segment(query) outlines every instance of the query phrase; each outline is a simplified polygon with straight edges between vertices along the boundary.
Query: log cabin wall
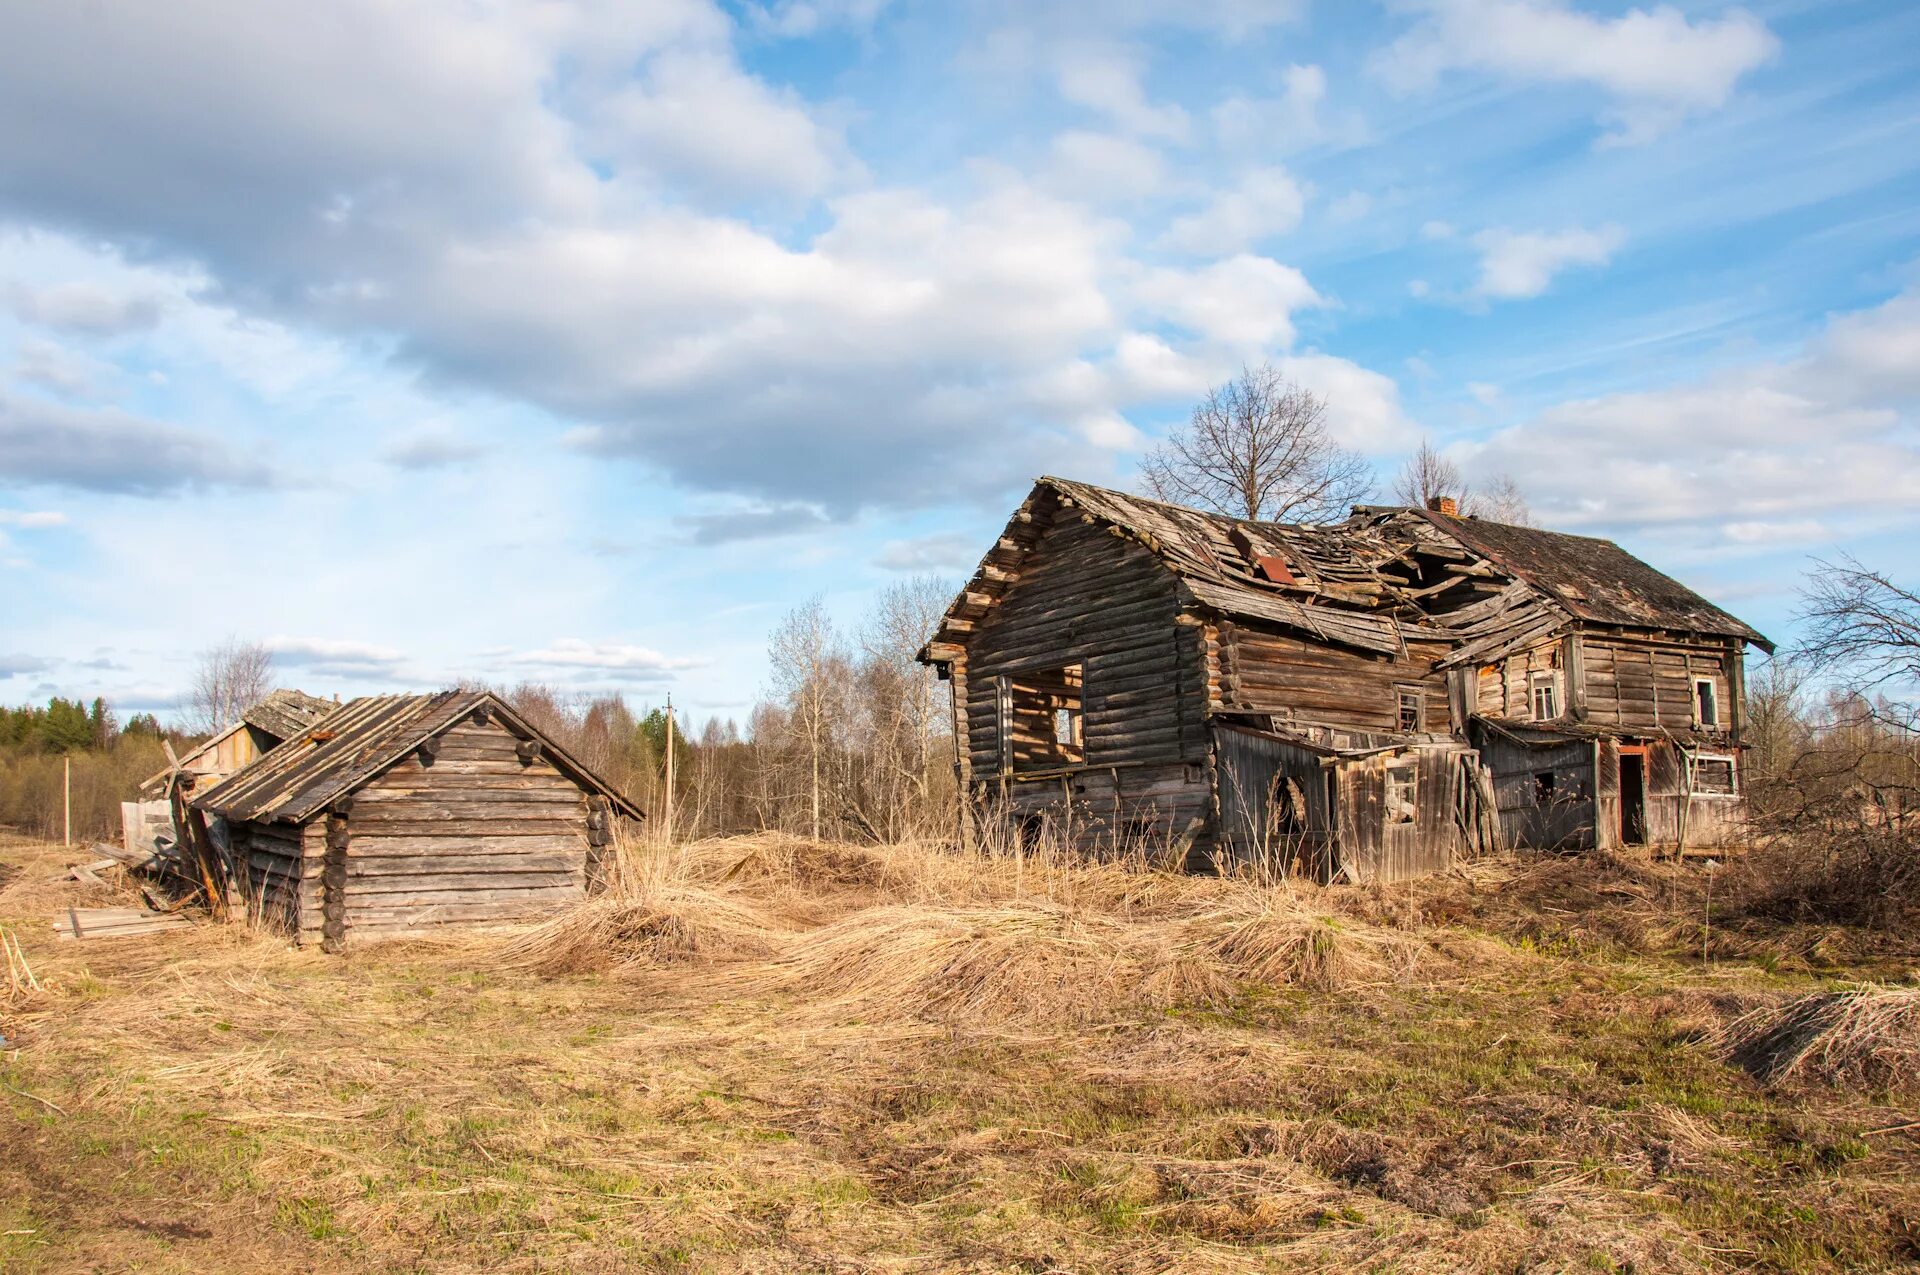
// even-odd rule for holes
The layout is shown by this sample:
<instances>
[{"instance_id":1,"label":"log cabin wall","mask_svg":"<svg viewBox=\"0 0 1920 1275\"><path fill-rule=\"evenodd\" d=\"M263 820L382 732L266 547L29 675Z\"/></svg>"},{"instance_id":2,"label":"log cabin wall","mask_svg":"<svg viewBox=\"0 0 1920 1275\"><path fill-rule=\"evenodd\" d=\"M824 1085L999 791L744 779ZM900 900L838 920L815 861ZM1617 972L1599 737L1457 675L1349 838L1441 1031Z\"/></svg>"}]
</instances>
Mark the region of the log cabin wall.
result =
<instances>
[{"instance_id":1,"label":"log cabin wall","mask_svg":"<svg viewBox=\"0 0 1920 1275\"><path fill-rule=\"evenodd\" d=\"M1533 720L1532 674L1553 675L1558 716L1631 731L1694 731L1702 728L1697 720L1695 678L1711 682L1719 720L1716 729L1727 734L1731 743L1738 729L1744 687L1741 650L1723 640L1619 636L1587 631L1570 639L1560 635L1479 668L1477 706L1480 715L1523 721Z\"/></svg>"},{"instance_id":2,"label":"log cabin wall","mask_svg":"<svg viewBox=\"0 0 1920 1275\"><path fill-rule=\"evenodd\" d=\"M1216 706L1230 711L1269 714L1286 722L1382 733L1399 732L1399 687L1418 686L1423 702L1422 730L1445 733L1449 728L1446 676L1432 668L1447 650L1442 644L1409 643L1407 659L1390 659L1308 641L1273 630L1223 620L1219 626L1221 676Z\"/></svg>"},{"instance_id":3,"label":"log cabin wall","mask_svg":"<svg viewBox=\"0 0 1920 1275\"><path fill-rule=\"evenodd\" d=\"M343 918L348 936L412 930L433 924L514 920L580 900L586 896L589 847L589 794L541 755L524 762L516 748L521 743L495 718L483 725L466 720L442 733L433 757L412 753L355 790L348 814Z\"/></svg>"},{"instance_id":4,"label":"log cabin wall","mask_svg":"<svg viewBox=\"0 0 1920 1275\"><path fill-rule=\"evenodd\" d=\"M1041 536L1007 591L970 636L953 670L955 701L965 720L964 776L970 779L974 804L1016 830L1045 819L1073 845L1091 849L1131 840L1182 837L1211 813L1202 640L1198 625L1175 622L1180 609L1173 576L1153 552L1070 510L1062 510ZM1078 669L1078 757L1062 756L1053 735L1053 712L1028 711L1017 702L1031 690L1054 694L1066 668Z\"/></svg>"}]
</instances>

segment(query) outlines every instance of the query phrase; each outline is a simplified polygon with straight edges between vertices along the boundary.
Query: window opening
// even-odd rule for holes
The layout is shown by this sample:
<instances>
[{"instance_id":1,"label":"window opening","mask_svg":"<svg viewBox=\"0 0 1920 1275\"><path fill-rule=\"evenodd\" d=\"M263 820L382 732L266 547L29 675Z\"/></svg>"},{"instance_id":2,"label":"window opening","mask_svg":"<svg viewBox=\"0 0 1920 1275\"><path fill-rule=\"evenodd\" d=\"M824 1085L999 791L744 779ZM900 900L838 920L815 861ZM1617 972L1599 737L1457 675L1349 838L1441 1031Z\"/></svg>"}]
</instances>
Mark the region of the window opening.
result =
<instances>
[{"instance_id":1,"label":"window opening","mask_svg":"<svg viewBox=\"0 0 1920 1275\"><path fill-rule=\"evenodd\" d=\"M1004 768L1016 772L1043 770L1080 764L1084 761L1082 673L1080 664L1011 673L1002 679L1003 699L1001 712Z\"/></svg>"},{"instance_id":2,"label":"window opening","mask_svg":"<svg viewBox=\"0 0 1920 1275\"><path fill-rule=\"evenodd\" d=\"M1424 697L1420 688L1412 686L1401 686L1396 688L1398 729L1403 733L1417 733L1423 729L1423 701Z\"/></svg>"},{"instance_id":3,"label":"window opening","mask_svg":"<svg viewBox=\"0 0 1920 1275\"><path fill-rule=\"evenodd\" d=\"M1699 677L1694 680L1695 712L1697 725L1707 727L1718 727L1719 721L1716 684L1711 677Z\"/></svg>"},{"instance_id":4,"label":"window opening","mask_svg":"<svg viewBox=\"0 0 1920 1275\"><path fill-rule=\"evenodd\" d=\"M1554 799L1556 788L1556 776L1554 772L1548 771L1534 774L1534 791L1536 805L1550 805Z\"/></svg>"},{"instance_id":5,"label":"window opening","mask_svg":"<svg viewBox=\"0 0 1920 1275\"><path fill-rule=\"evenodd\" d=\"M1414 762L1390 766L1386 772L1385 795L1385 808L1386 822L1390 824L1413 824L1416 820L1416 786L1417 766Z\"/></svg>"},{"instance_id":6,"label":"window opening","mask_svg":"<svg viewBox=\"0 0 1920 1275\"><path fill-rule=\"evenodd\" d=\"M1691 758L1692 775L1691 780L1691 791L1696 795L1734 795L1736 791L1735 763L1731 756L1717 755L1696 755Z\"/></svg>"},{"instance_id":7,"label":"window opening","mask_svg":"<svg viewBox=\"0 0 1920 1275\"><path fill-rule=\"evenodd\" d=\"M1532 716L1534 720L1549 720L1558 716L1558 676L1551 672L1531 673L1529 681Z\"/></svg>"}]
</instances>

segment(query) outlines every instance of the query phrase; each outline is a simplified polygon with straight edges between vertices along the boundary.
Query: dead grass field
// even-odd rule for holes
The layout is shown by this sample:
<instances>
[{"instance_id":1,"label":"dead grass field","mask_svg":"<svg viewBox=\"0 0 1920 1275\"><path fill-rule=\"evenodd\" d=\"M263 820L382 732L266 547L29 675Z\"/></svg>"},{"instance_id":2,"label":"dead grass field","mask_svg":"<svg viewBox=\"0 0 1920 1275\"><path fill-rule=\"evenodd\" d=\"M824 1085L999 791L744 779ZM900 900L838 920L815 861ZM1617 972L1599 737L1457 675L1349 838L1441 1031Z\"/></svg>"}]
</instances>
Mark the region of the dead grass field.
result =
<instances>
[{"instance_id":1,"label":"dead grass field","mask_svg":"<svg viewBox=\"0 0 1920 1275\"><path fill-rule=\"evenodd\" d=\"M1912 951L1854 934L1698 923L1695 872L1610 859L1487 863L1435 881L1374 890L1259 887L1120 870L752 838L632 856L617 895L540 926L371 946L334 958L222 926L137 940L56 944L49 923L57 906L126 900L53 878L81 853L0 837L0 923L16 931L47 990L0 1007L0 1269L10 1271L1314 1271L1833 1271L1897 1267L1920 1256L1920 1140Z\"/></svg>"}]
</instances>

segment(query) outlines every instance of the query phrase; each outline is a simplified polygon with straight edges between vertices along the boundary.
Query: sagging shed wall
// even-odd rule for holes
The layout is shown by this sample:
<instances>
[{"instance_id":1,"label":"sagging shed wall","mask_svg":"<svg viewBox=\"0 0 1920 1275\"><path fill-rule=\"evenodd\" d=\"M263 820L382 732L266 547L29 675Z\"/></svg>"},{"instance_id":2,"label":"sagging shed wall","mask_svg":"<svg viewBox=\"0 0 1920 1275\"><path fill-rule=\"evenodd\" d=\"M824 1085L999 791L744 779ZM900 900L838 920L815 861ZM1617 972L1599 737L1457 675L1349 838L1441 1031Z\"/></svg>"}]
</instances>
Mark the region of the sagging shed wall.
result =
<instances>
[{"instance_id":1,"label":"sagging shed wall","mask_svg":"<svg viewBox=\"0 0 1920 1275\"><path fill-rule=\"evenodd\" d=\"M1177 623L1179 604L1172 575L1151 551L1068 509L1041 533L1006 593L973 631L953 672L956 697L964 704L966 776L979 816L1016 826L1044 818L1078 845L1094 848L1120 840L1180 836L1210 811L1202 647L1205 640L1198 625ZM1003 687L1076 666L1080 696L1078 760L1052 761L1034 732L1047 730L1049 717L1003 710Z\"/></svg>"}]
</instances>

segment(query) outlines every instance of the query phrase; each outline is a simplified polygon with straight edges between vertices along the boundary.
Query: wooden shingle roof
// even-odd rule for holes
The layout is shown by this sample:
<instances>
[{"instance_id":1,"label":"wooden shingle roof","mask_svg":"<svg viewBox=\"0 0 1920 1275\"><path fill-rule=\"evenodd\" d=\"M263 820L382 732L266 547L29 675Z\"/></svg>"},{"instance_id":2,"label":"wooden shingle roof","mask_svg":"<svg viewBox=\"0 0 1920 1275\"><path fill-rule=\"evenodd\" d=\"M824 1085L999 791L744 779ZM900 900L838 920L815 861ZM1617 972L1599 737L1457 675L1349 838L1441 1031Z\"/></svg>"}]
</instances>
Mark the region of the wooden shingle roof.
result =
<instances>
[{"instance_id":1,"label":"wooden shingle roof","mask_svg":"<svg viewBox=\"0 0 1920 1275\"><path fill-rule=\"evenodd\" d=\"M645 817L639 808L519 715L491 691L448 690L431 694L374 696L354 699L192 800L194 808L235 821L303 823L442 732L481 711L498 717L515 737L540 741L544 757L583 788L608 798L616 809L636 819Z\"/></svg>"}]
</instances>

